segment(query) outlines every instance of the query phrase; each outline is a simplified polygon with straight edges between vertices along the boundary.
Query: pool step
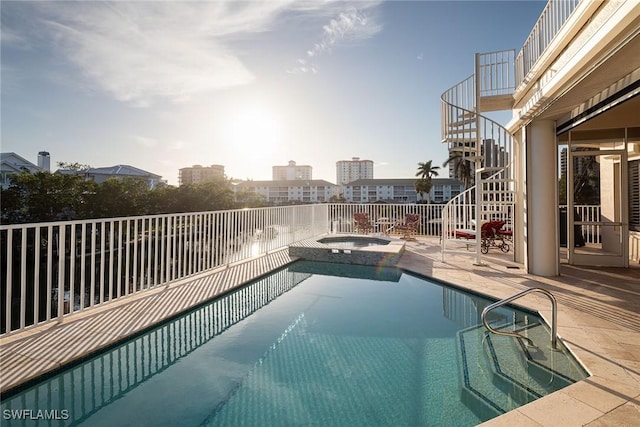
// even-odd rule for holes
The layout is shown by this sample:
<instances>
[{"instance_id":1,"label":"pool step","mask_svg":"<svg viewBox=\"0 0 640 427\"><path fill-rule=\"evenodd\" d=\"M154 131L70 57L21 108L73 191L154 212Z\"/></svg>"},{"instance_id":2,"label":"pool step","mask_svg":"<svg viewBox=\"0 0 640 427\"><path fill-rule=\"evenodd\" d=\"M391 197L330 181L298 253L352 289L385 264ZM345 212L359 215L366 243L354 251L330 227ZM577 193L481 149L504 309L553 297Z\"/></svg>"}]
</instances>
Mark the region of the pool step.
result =
<instances>
[{"instance_id":1,"label":"pool step","mask_svg":"<svg viewBox=\"0 0 640 427\"><path fill-rule=\"evenodd\" d=\"M458 332L457 339L459 360L462 374L461 379L461 401L479 417L486 420L504 413L517 406L510 402L512 398L493 385L494 372L483 349L483 341L486 335L484 326L475 326Z\"/></svg>"},{"instance_id":2,"label":"pool step","mask_svg":"<svg viewBox=\"0 0 640 427\"><path fill-rule=\"evenodd\" d=\"M458 332L458 348L460 365L463 373L462 401L479 416L486 419L514 409L549 393L560 389L584 377L584 371L576 362L567 357L567 350L560 342L558 351L551 348L549 331L545 326L539 323L526 324L521 322L501 322L502 326L495 328L518 332L532 339L538 347L527 347L522 339L489 333L482 324Z\"/></svg>"},{"instance_id":3,"label":"pool step","mask_svg":"<svg viewBox=\"0 0 640 427\"><path fill-rule=\"evenodd\" d=\"M533 347L527 346L524 340L511 337L492 334L488 337L485 344L486 354L493 363L496 371L494 383L500 388L504 382L519 384L535 395L544 395L561 389L584 377L584 372L572 357L568 357L568 352L561 342L558 343L558 349L554 350L551 346L551 338L548 328L541 324L531 324L529 325L515 325L509 328L530 338L537 345Z\"/></svg>"}]
</instances>

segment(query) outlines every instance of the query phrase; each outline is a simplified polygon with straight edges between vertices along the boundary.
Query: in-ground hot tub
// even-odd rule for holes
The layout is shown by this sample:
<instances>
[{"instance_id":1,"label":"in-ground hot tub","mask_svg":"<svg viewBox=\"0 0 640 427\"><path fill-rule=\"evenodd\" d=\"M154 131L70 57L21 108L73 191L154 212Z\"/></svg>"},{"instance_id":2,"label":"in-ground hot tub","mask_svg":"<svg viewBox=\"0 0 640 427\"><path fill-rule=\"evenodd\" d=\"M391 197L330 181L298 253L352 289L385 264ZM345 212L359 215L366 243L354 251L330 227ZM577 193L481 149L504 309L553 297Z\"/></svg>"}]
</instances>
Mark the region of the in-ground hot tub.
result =
<instances>
[{"instance_id":1,"label":"in-ground hot tub","mask_svg":"<svg viewBox=\"0 0 640 427\"><path fill-rule=\"evenodd\" d=\"M350 264L369 265L395 265L405 248L405 241L398 239L379 236L350 235L339 235L325 236L320 238L308 239L294 243L289 246L289 255L309 260Z\"/></svg>"}]
</instances>

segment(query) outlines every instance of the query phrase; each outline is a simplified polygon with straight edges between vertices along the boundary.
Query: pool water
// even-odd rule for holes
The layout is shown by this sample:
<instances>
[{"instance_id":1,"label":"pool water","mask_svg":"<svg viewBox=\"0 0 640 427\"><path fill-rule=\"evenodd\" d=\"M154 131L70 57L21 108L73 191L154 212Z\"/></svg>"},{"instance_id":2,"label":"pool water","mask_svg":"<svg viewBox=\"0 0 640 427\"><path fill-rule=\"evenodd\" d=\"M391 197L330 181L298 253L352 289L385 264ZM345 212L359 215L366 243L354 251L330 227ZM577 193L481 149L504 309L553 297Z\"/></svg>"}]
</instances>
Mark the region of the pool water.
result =
<instances>
[{"instance_id":1,"label":"pool water","mask_svg":"<svg viewBox=\"0 0 640 427\"><path fill-rule=\"evenodd\" d=\"M328 243L331 247L342 248L357 248L361 247L380 246L381 244L377 242L361 240L362 241L353 240L355 241L336 241Z\"/></svg>"},{"instance_id":2,"label":"pool water","mask_svg":"<svg viewBox=\"0 0 640 427\"><path fill-rule=\"evenodd\" d=\"M26 409L67 411L67 419L40 421L39 425L226 426L308 425L381 426L457 426L474 425L585 377L585 372L565 351L547 352L548 328L533 314L506 307L495 310L491 321L496 327L517 328L541 343L539 349L522 350L517 339L495 335L488 337L478 314L492 301L394 269L333 264L322 275L323 263L299 261L235 292L204 305L104 353L3 400L1 412ZM21 421L3 419L3 425L23 425ZM543 365L551 359L553 367L563 372L552 371ZM363 278L354 278L353 266Z\"/></svg>"},{"instance_id":3,"label":"pool water","mask_svg":"<svg viewBox=\"0 0 640 427\"><path fill-rule=\"evenodd\" d=\"M389 244L389 240L382 239L374 237L360 236L348 236L346 237L328 237L318 240L319 243L325 244L331 247L344 248L352 248L376 246L383 246Z\"/></svg>"}]
</instances>

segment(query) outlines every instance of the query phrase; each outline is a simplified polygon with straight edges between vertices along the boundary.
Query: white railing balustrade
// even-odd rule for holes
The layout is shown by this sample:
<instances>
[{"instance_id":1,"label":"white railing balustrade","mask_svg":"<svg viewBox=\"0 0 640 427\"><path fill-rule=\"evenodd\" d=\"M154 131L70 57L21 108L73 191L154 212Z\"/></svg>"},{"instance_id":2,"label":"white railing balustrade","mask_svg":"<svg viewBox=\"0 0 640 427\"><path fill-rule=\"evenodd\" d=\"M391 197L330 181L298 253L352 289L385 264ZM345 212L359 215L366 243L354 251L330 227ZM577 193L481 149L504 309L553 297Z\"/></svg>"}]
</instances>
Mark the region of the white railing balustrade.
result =
<instances>
[{"instance_id":1,"label":"white railing balustrade","mask_svg":"<svg viewBox=\"0 0 640 427\"><path fill-rule=\"evenodd\" d=\"M284 248L294 242L328 233L355 233L353 215L361 211L368 214L378 233L393 232L393 223L403 220L406 214L418 214L421 218L417 234L425 236L451 236L455 228L473 228L475 209L472 191L466 191L457 196L446 211L443 204L325 204L147 216L0 226L0 295L4 313L0 321L0 334L6 334L60 319L75 312L87 310L121 298L147 291L191 276ZM583 221L595 221L599 216L599 206L575 206ZM582 226L587 243L599 242L598 226ZM511 208L489 206L492 210L511 213Z\"/></svg>"},{"instance_id":2,"label":"white railing balustrade","mask_svg":"<svg viewBox=\"0 0 640 427\"><path fill-rule=\"evenodd\" d=\"M493 96L514 94L515 86L515 69L514 65L515 59L515 50L505 50L479 54L479 56L480 92L480 96Z\"/></svg>"},{"instance_id":3,"label":"white railing balustrade","mask_svg":"<svg viewBox=\"0 0 640 427\"><path fill-rule=\"evenodd\" d=\"M454 140L464 142L470 142L475 141L476 122L475 113L475 78L472 74L471 76L444 92L441 99L442 116L441 125L441 137L443 142L448 142Z\"/></svg>"},{"instance_id":4,"label":"white railing balustrade","mask_svg":"<svg viewBox=\"0 0 640 427\"><path fill-rule=\"evenodd\" d=\"M517 56L515 62L515 73L517 85L523 83L527 75L564 24L575 9L577 5L581 0L549 0L542 13Z\"/></svg>"},{"instance_id":5,"label":"white railing balustrade","mask_svg":"<svg viewBox=\"0 0 640 427\"><path fill-rule=\"evenodd\" d=\"M328 232L328 210L326 204L282 207L103 219L0 226L1 297L4 314L0 322L0 335L36 325L137 293L241 260L262 255L299 240Z\"/></svg>"},{"instance_id":6,"label":"white railing balustrade","mask_svg":"<svg viewBox=\"0 0 640 427\"><path fill-rule=\"evenodd\" d=\"M601 221L600 214L601 216L601 209L600 205L574 205L574 215L575 221L586 222L596 222ZM601 244L601 235L600 226L595 224L586 224L584 225L580 225L582 235L586 244ZM558 207L566 213L567 206L565 205L561 205Z\"/></svg>"}]
</instances>

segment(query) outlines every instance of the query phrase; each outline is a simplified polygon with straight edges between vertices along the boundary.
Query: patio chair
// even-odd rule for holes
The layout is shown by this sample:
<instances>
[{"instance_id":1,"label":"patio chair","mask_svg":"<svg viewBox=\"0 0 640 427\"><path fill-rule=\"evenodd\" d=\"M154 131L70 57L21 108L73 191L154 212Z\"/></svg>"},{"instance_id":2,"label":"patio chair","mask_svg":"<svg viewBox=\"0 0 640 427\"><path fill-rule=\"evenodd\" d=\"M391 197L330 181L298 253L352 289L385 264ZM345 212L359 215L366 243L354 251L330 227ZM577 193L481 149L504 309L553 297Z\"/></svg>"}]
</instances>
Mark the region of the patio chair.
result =
<instances>
[{"instance_id":1,"label":"patio chair","mask_svg":"<svg viewBox=\"0 0 640 427\"><path fill-rule=\"evenodd\" d=\"M482 224L481 229L481 252L485 255L491 247L499 248L503 252L507 253L510 249L510 245L504 240L510 241L513 233L509 230L503 230L506 221L487 221ZM453 235L454 233L455 238L463 240L475 240L475 230L455 229ZM467 244L467 249L469 248L469 244Z\"/></svg>"},{"instance_id":2,"label":"patio chair","mask_svg":"<svg viewBox=\"0 0 640 427\"><path fill-rule=\"evenodd\" d=\"M367 234L372 231L374 227L369 218L368 213L354 213L353 217L354 219L354 228L355 232L363 234Z\"/></svg>"},{"instance_id":3,"label":"patio chair","mask_svg":"<svg viewBox=\"0 0 640 427\"><path fill-rule=\"evenodd\" d=\"M416 214L406 214L404 220L395 224L394 229L399 231L402 235L402 239L408 240L413 238L413 236L417 234L417 232L420 220L420 215Z\"/></svg>"}]
</instances>

